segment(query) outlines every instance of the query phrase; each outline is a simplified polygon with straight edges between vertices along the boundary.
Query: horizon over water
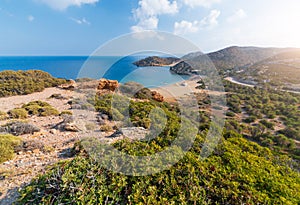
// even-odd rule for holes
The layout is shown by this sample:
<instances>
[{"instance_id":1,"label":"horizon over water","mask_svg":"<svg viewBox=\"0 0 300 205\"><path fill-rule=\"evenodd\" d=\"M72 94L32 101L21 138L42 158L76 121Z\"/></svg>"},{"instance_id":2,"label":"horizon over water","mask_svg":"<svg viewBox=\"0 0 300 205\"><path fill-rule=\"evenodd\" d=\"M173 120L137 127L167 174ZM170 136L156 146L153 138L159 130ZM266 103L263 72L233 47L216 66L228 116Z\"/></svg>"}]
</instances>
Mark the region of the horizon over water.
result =
<instances>
[{"instance_id":1,"label":"horizon over water","mask_svg":"<svg viewBox=\"0 0 300 205\"><path fill-rule=\"evenodd\" d=\"M0 71L9 70L41 70L49 73L54 77L70 79L76 79L80 71L84 66L84 69L93 69L93 74L83 77L98 79L102 77L113 80L117 80L122 83L130 81L134 81L142 84L146 87L156 87L174 83L188 79L188 76L181 76L170 72L168 67L137 67L132 63L148 56L127 56L121 58L117 56L101 56L97 57L81 56L0 56ZM110 62L115 62L109 69L104 66ZM100 72L96 72L98 68ZM105 68L107 71L103 73Z\"/></svg>"}]
</instances>

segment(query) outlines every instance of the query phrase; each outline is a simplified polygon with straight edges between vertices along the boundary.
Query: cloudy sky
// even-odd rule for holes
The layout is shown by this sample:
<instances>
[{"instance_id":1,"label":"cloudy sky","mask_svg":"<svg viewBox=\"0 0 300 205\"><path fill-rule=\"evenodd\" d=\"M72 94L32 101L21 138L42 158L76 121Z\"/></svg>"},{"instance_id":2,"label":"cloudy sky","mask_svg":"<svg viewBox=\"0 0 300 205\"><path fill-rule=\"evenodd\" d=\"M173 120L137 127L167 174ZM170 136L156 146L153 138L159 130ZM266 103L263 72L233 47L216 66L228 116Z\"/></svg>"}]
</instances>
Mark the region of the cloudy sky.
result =
<instances>
[{"instance_id":1,"label":"cloudy sky","mask_svg":"<svg viewBox=\"0 0 300 205\"><path fill-rule=\"evenodd\" d=\"M194 43L204 52L214 51L231 45L277 47L300 47L300 0L294 0L163 0L20 0L0 0L0 55L89 55L97 48L108 41L126 33L148 30L166 31L186 38Z\"/></svg>"}]
</instances>

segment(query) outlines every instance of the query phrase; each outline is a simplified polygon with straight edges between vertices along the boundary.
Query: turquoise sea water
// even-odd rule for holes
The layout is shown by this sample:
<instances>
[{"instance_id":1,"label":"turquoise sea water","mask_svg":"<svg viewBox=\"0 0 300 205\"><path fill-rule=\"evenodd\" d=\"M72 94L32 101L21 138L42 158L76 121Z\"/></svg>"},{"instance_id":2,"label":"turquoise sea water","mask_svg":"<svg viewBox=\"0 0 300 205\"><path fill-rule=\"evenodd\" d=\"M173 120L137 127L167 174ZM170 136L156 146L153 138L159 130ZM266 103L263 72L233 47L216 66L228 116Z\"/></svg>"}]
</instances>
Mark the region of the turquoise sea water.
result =
<instances>
[{"instance_id":1,"label":"turquoise sea water","mask_svg":"<svg viewBox=\"0 0 300 205\"><path fill-rule=\"evenodd\" d=\"M135 81L140 83L148 87L156 87L181 81L188 78L187 76L181 76L173 74L169 71L169 67L146 67L140 68L132 64L134 62L140 59L144 58L144 56L128 56L123 58L110 56L108 57L94 57L90 58L83 56L79 56L65 57L61 56L57 57L53 56L25 57L21 57L0 57L0 71L7 70L32 70L32 69L45 71L56 77L71 79L75 79L79 77L88 77L98 79L102 77L115 80L122 82Z\"/></svg>"}]
</instances>

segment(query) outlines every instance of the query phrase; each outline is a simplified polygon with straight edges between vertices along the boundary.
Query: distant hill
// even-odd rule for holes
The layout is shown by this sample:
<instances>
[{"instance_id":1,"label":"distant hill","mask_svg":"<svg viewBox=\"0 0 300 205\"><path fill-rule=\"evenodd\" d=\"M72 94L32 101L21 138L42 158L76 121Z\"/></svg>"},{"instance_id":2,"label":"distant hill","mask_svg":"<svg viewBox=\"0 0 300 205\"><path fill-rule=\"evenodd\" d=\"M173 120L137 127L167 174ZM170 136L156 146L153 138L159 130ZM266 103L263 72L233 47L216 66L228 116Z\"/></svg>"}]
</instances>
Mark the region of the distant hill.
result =
<instances>
[{"instance_id":1,"label":"distant hill","mask_svg":"<svg viewBox=\"0 0 300 205\"><path fill-rule=\"evenodd\" d=\"M294 48L271 48L249 47L244 47L232 46L218 51L205 54L201 52L190 53L184 56L180 60L176 58L163 58L155 56L144 59L135 63L137 66L160 66L174 64L170 66L170 70L175 73L182 75L197 74L206 75L213 65L221 75L236 77L239 80L253 84L270 82L273 85L282 85L286 88L300 90L300 49Z\"/></svg>"},{"instance_id":2,"label":"distant hill","mask_svg":"<svg viewBox=\"0 0 300 205\"><path fill-rule=\"evenodd\" d=\"M272 85L280 85L290 89L300 90L300 49L294 49L294 50L278 54L263 60L254 64L250 66L246 69L236 75L239 78L245 81L254 81L260 83L269 83Z\"/></svg>"},{"instance_id":3,"label":"distant hill","mask_svg":"<svg viewBox=\"0 0 300 205\"><path fill-rule=\"evenodd\" d=\"M181 60L179 58L171 57L165 57L151 56L133 63L135 65L139 67L154 66L167 66L171 65L175 63L177 63Z\"/></svg>"},{"instance_id":4,"label":"distant hill","mask_svg":"<svg viewBox=\"0 0 300 205\"><path fill-rule=\"evenodd\" d=\"M243 67L248 67L254 64L272 56L285 52L292 50L294 49L289 48L270 48L248 47L242 47L232 46L234 47L229 47L212 53L204 54L201 52L187 54L181 58L186 61L204 62L208 59L214 64L218 71L222 72L221 73L230 71L235 69L239 69ZM176 65L171 68L176 71ZM191 70L188 66L186 70ZM205 65L204 67L203 69L205 69Z\"/></svg>"}]
</instances>

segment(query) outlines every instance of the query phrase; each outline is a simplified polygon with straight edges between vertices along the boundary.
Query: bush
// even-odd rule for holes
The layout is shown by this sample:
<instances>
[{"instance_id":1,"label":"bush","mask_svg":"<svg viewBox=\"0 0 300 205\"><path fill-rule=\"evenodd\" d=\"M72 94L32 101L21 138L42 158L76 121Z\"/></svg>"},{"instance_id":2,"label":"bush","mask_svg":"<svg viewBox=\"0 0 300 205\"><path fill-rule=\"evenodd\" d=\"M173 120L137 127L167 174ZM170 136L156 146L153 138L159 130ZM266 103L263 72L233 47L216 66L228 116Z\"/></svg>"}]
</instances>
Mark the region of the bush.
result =
<instances>
[{"instance_id":1,"label":"bush","mask_svg":"<svg viewBox=\"0 0 300 205\"><path fill-rule=\"evenodd\" d=\"M0 111L0 121L3 120L9 119L7 118L9 117L8 114L6 112Z\"/></svg>"},{"instance_id":2,"label":"bush","mask_svg":"<svg viewBox=\"0 0 300 205\"><path fill-rule=\"evenodd\" d=\"M25 141L20 144L20 145L15 148L15 150L25 152L32 151L37 149L43 151L45 151L45 147L43 143L41 141L37 140L27 140L29 141Z\"/></svg>"},{"instance_id":3,"label":"bush","mask_svg":"<svg viewBox=\"0 0 300 205\"><path fill-rule=\"evenodd\" d=\"M60 112L54 108L50 106L48 107L42 107L40 110L39 116L53 116L51 115L57 116L61 113Z\"/></svg>"},{"instance_id":4,"label":"bush","mask_svg":"<svg viewBox=\"0 0 300 205\"><path fill-rule=\"evenodd\" d=\"M65 79L60 79L52 77L50 74L42 71L34 70L30 70L28 71L4 71L0 72L0 97L3 97L17 95L24 95L36 92L40 92L49 87L54 87L63 84L67 82Z\"/></svg>"},{"instance_id":5,"label":"bush","mask_svg":"<svg viewBox=\"0 0 300 205\"><path fill-rule=\"evenodd\" d=\"M2 163L4 162L12 159L14 155L14 148L19 145L20 145L21 141L21 139L12 135L8 134L0 134L0 163Z\"/></svg>"},{"instance_id":6,"label":"bush","mask_svg":"<svg viewBox=\"0 0 300 205\"><path fill-rule=\"evenodd\" d=\"M231 117L235 117L235 113L230 111L229 110L226 114L226 116Z\"/></svg>"},{"instance_id":7,"label":"bush","mask_svg":"<svg viewBox=\"0 0 300 205\"><path fill-rule=\"evenodd\" d=\"M54 116L56 116L60 114L59 111L52 107L49 103L40 101L35 101L31 102L22 106L22 108L26 110L27 111L29 115L46 116L56 115Z\"/></svg>"},{"instance_id":8,"label":"bush","mask_svg":"<svg viewBox=\"0 0 300 205\"><path fill-rule=\"evenodd\" d=\"M4 132L12 134L17 136L25 134L33 134L35 132L39 132L40 130L39 128L34 125L28 124L29 123L19 122L12 122L10 123L9 123L0 127L0 132Z\"/></svg>"},{"instance_id":9,"label":"bush","mask_svg":"<svg viewBox=\"0 0 300 205\"><path fill-rule=\"evenodd\" d=\"M256 121L257 118L255 116L251 116L247 118L243 121L247 123L252 123Z\"/></svg>"},{"instance_id":10,"label":"bush","mask_svg":"<svg viewBox=\"0 0 300 205\"><path fill-rule=\"evenodd\" d=\"M106 169L94 160L85 155L76 157L72 160L59 163L44 175L38 177L22 190L17 204L26 204L29 200L33 204L64 204L76 202L78 204L230 204L234 205L245 204L298 204L300 200L298 192L300 188L300 178L298 173L285 166L288 160L273 155L270 150L248 141L233 134L219 146L214 154L203 160L199 156L201 149L197 145L181 160L168 170L163 171L156 174L144 176L128 176L115 173ZM124 152L128 152L134 156L161 151L162 147L153 141L149 144L142 142L130 142L125 140L113 145L118 149ZM203 137L197 136L195 144L200 145L203 141ZM118 162L111 161L111 166L119 166ZM97 141L93 140L93 148Z\"/></svg>"},{"instance_id":11,"label":"bush","mask_svg":"<svg viewBox=\"0 0 300 205\"><path fill-rule=\"evenodd\" d=\"M85 123L85 128L88 130L95 130L96 129L96 125L93 123L87 123L86 125Z\"/></svg>"},{"instance_id":12,"label":"bush","mask_svg":"<svg viewBox=\"0 0 300 205\"><path fill-rule=\"evenodd\" d=\"M28 116L28 112L23 108L16 108L14 109L9 111L8 113L11 118L16 119L26 119Z\"/></svg>"},{"instance_id":13,"label":"bush","mask_svg":"<svg viewBox=\"0 0 300 205\"><path fill-rule=\"evenodd\" d=\"M65 110L61 112L60 115L60 116L67 115L73 115L73 112L68 110Z\"/></svg>"},{"instance_id":14,"label":"bush","mask_svg":"<svg viewBox=\"0 0 300 205\"><path fill-rule=\"evenodd\" d=\"M113 128L109 125L104 125L100 126L100 131L105 132L112 132L113 130Z\"/></svg>"}]
</instances>

